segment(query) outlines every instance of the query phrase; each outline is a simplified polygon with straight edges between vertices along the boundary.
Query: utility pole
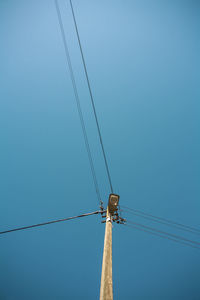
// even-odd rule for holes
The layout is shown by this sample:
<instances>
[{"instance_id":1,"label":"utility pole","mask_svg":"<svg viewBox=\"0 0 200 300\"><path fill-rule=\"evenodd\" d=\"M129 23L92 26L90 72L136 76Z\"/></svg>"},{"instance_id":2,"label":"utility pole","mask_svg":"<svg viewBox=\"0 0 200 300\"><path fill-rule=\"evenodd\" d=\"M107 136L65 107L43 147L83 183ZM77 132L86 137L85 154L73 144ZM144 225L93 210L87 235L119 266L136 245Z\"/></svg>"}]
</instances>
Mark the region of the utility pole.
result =
<instances>
[{"instance_id":1,"label":"utility pole","mask_svg":"<svg viewBox=\"0 0 200 300\"><path fill-rule=\"evenodd\" d=\"M101 278L100 296L100 300L113 300L113 290L112 269L112 222L120 223L121 224L125 222L125 219L121 218L118 213L118 209L119 195L114 194L110 194L107 209L107 213L105 216L102 212L102 217L105 218L106 216L106 221L102 221L102 223L106 223L105 228L104 248L103 253L102 271ZM104 211L103 209L102 207L102 211Z\"/></svg>"},{"instance_id":2,"label":"utility pole","mask_svg":"<svg viewBox=\"0 0 200 300\"><path fill-rule=\"evenodd\" d=\"M106 222L105 229L104 247L103 256L102 268L101 281L100 296L100 300L113 300L113 290L112 271L112 221L111 216L109 212L109 208L107 208Z\"/></svg>"}]
</instances>

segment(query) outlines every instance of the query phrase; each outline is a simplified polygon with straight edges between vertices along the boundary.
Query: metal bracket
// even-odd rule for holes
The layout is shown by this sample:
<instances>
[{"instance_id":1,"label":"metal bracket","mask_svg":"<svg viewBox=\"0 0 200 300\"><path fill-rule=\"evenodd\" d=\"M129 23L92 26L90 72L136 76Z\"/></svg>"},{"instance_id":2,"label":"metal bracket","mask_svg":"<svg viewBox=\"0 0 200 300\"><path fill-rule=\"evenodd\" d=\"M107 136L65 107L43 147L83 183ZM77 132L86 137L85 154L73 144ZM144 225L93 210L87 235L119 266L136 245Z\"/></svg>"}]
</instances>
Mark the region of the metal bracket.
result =
<instances>
[{"instance_id":1,"label":"metal bracket","mask_svg":"<svg viewBox=\"0 0 200 300\"><path fill-rule=\"evenodd\" d=\"M120 212L118 202L119 204L119 195L114 194L110 194L109 196L108 205L109 216L108 217L107 216L106 211L105 211L103 206L103 202L101 201L100 209L102 218L107 218L107 219L102 221L102 223L106 223L106 221L116 222L118 224L125 224L126 220L119 215Z\"/></svg>"}]
</instances>

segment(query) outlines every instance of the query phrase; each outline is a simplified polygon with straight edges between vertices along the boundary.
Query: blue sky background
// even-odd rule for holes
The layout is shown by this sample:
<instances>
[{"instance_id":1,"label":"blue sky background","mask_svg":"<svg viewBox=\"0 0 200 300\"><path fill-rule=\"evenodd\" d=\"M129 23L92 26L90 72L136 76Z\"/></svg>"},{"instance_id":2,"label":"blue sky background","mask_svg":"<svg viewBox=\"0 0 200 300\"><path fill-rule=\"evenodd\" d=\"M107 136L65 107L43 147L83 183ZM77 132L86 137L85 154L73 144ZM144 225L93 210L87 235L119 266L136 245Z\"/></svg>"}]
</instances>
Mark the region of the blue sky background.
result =
<instances>
[{"instance_id":1,"label":"blue sky background","mask_svg":"<svg viewBox=\"0 0 200 300\"><path fill-rule=\"evenodd\" d=\"M115 192L120 194L120 204L200 228L199 214L200 146L199 130L200 126L199 77L200 62L199 55L200 2L196 0L170 0L166 1L150 0L101 0L74 0L74 6L92 87ZM0 0L0 197L1 201L0 218L0 230L37 223L96 210L98 205L83 138L64 52L54 1ZM100 282L104 229L99 216L92 217L0 236L0 300L85 299L98 299ZM121 226L113 225L113 274L115 299L164 300L200 300L200 251ZM77 42L69 2L60 0L60 5L84 116L101 192L102 198L107 204L109 188ZM150 225L148 221L124 214L128 219ZM155 227L171 232L175 231L160 225ZM195 240L195 235L184 235Z\"/></svg>"}]
</instances>

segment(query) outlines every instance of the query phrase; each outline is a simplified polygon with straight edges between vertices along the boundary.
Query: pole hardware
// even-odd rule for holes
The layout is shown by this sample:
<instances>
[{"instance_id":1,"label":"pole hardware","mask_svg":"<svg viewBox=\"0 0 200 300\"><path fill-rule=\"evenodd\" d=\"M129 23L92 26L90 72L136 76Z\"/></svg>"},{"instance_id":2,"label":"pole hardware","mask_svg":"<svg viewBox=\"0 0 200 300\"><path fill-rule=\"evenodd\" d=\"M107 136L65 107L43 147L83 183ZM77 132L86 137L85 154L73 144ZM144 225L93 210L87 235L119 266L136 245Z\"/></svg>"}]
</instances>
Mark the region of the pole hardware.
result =
<instances>
[{"instance_id":1,"label":"pole hardware","mask_svg":"<svg viewBox=\"0 0 200 300\"><path fill-rule=\"evenodd\" d=\"M108 211L110 216L111 222L116 222L118 224L124 224L126 221L126 219L122 218L119 214L119 200L120 196L116 194L111 194L109 195L108 206ZM106 217L106 212L103 206L103 202L101 200L101 204L100 209L102 218L105 219ZM106 220L102 220L101 224L102 223L106 223Z\"/></svg>"}]
</instances>

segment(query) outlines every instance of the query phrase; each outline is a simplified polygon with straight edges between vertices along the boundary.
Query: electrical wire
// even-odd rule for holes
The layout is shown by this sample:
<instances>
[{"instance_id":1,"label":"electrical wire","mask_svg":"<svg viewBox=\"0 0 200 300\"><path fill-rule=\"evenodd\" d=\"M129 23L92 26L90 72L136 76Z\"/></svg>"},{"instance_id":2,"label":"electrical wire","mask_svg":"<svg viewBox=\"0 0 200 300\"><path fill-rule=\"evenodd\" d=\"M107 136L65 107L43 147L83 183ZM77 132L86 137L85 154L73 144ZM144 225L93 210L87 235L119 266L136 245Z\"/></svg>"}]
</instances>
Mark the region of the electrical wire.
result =
<instances>
[{"instance_id":1,"label":"electrical wire","mask_svg":"<svg viewBox=\"0 0 200 300\"><path fill-rule=\"evenodd\" d=\"M184 242L191 243L191 244L199 247L200 249L200 243L196 241L191 240L181 236L174 234L170 233L157 229L156 229L152 227L147 226L140 223L133 222L128 220L127 222L135 226L137 226L143 228L143 229L152 231L162 235L167 236L174 239L180 240Z\"/></svg>"},{"instance_id":2,"label":"electrical wire","mask_svg":"<svg viewBox=\"0 0 200 300\"><path fill-rule=\"evenodd\" d=\"M74 92L75 98L76 103L80 121L84 138L86 148L90 165L92 175L96 192L98 200L101 206L101 198L97 178L93 161L90 147L86 130L86 128L84 120L80 102L77 88L73 70L70 56L66 38L60 10L57 0L55 0L56 11L57 13L60 28L64 47L66 57L71 79Z\"/></svg>"},{"instance_id":3,"label":"electrical wire","mask_svg":"<svg viewBox=\"0 0 200 300\"><path fill-rule=\"evenodd\" d=\"M84 56L80 38L79 32L77 24L73 6L72 1L70 0L70 4L74 22L75 27L78 41L79 46L81 54L85 74L89 91L91 101L94 114L98 132L99 137L103 155L106 169L109 183L110 187L111 193L113 193L113 189L110 172L109 169L107 160L104 146L101 132L95 106L93 95L89 78L86 64Z\"/></svg>"},{"instance_id":4,"label":"electrical wire","mask_svg":"<svg viewBox=\"0 0 200 300\"><path fill-rule=\"evenodd\" d=\"M126 209L123 209L120 211L131 214L135 216L143 218L157 223L167 225L167 226L181 230L185 232L189 232L195 234L199 236L200 234L200 233L187 229L185 229L176 225L168 223L167 222L158 220L148 216L142 215L141 215L138 213L133 212Z\"/></svg>"},{"instance_id":5,"label":"electrical wire","mask_svg":"<svg viewBox=\"0 0 200 300\"><path fill-rule=\"evenodd\" d=\"M122 208L124 208L123 211L126 212L127 212L140 217L151 220L151 221L155 222L179 229L185 231L198 235L200 235L200 230L193 227L188 226L180 223L175 222L171 220L160 217L158 217L154 215L146 213L140 210L129 208L125 206L121 205Z\"/></svg>"},{"instance_id":6,"label":"electrical wire","mask_svg":"<svg viewBox=\"0 0 200 300\"><path fill-rule=\"evenodd\" d=\"M20 227L4 231L1 231L0 234L5 234L16 231L24 230L36 227L38 227L42 226L56 223L70 220L78 218L80 218L96 214L102 213L102 211L96 211L94 212L83 214L76 216L66 218L62 219L55 220L42 223L31 225L23 227Z\"/></svg>"},{"instance_id":7,"label":"electrical wire","mask_svg":"<svg viewBox=\"0 0 200 300\"><path fill-rule=\"evenodd\" d=\"M141 231L148 233L152 235L154 235L160 237L164 239L167 239L183 245L189 246L190 247L195 248L199 250L200 250L200 247L195 246L188 243L177 240L167 236L165 236L155 232L152 232L149 230L142 228L132 225L126 224L122 224L128 227L133 229L133 228L138 230Z\"/></svg>"}]
</instances>

